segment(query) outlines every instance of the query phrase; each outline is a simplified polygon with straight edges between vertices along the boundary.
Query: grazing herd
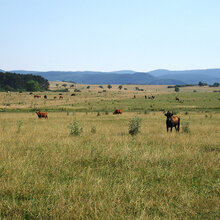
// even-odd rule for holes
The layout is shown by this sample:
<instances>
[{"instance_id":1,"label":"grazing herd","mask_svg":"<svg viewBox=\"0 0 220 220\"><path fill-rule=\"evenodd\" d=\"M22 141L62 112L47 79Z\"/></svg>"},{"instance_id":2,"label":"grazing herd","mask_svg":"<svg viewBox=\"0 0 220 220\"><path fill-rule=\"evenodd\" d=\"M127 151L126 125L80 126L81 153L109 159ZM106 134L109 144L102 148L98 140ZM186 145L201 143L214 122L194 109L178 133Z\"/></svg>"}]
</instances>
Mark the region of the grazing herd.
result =
<instances>
[{"instance_id":1,"label":"grazing herd","mask_svg":"<svg viewBox=\"0 0 220 220\"><path fill-rule=\"evenodd\" d=\"M166 120L166 124L167 132L168 132L170 128L171 133L173 128L173 126L178 133L180 129L180 117L176 115L172 115L174 114L172 113L168 111L168 112L163 115L165 115L167 119ZM45 112L36 111L36 113L39 119L43 118L48 119L48 114L49 113ZM113 115L122 114L122 109L116 109L113 113ZM148 98L145 94L145 99L155 99L155 96L148 96ZM62 94L59 94L59 99L63 99L64 98ZM41 98L41 96L39 95L34 95L34 98ZM175 99L176 101L180 101L180 100L177 96ZM44 95L44 99L47 99L47 95ZM74 92L71 96L75 96ZM54 100L55 99L58 97L54 96ZM136 98L135 94L134 96L134 100ZM32 94L31 92L30 94Z\"/></svg>"}]
</instances>

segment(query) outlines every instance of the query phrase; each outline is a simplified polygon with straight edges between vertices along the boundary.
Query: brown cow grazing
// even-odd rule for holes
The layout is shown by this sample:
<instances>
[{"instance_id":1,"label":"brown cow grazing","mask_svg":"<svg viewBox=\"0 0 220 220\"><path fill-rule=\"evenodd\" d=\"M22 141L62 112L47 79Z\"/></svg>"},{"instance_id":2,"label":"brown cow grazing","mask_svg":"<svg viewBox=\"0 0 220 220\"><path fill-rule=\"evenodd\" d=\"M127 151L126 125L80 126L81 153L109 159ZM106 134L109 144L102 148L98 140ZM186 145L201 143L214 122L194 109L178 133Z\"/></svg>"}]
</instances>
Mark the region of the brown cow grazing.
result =
<instances>
[{"instance_id":1,"label":"brown cow grazing","mask_svg":"<svg viewBox=\"0 0 220 220\"><path fill-rule=\"evenodd\" d=\"M34 98L41 98L41 96L39 95L34 95Z\"/></svg>"},{"instance_id":2,"label":"brown cow grazing","mask_svg":"<svg viewBox=\"0 0 220 220\"><path fill-rule=\"evenodd\" d=\"M178 97L174 98L178 101L180 101L180 99Z\"/></svg>"},{"instance_id":3,"label":"brown cow grazing","mask_svg":"<svg viewBox=\"0 0 220 220\"><path fill-rule=\"evenodd\" d=\"M41 119L42 118L48 119L48 114L49 113L45 112L36 111L36 114L39 116L37 117Z\"/></svg>"},{"instance_id":4,"label":"brown cow grazing","mask_svg":"<svg viewBox=\"0 0 220 220\"><path fill-rule=\"evenodd\" d=\"M171 132L172 132L172 128L175 127L176 131L180 132L179 131L180 125L180 119L177 115L173 115L173 113L171 113L168 111L165 115L167 118L166 122L167 132L169 131L169 127Z\"/></svg>"},{"instance_id":5,"label":"brown cow grazing","mask_svg":"<svg viewBox=\"0 0 220 220\"><path fill-rule=\"evenodd\" d=\"M63 99L63 95L62 97L60 94L59 99Z\"/></svg>"},{"instance_id":6,"label":"brown cow grazing","mask_svg":"<svg viewBox=\"0 0 220 220\"><path fill-rule=\"evenodd\" d=\"M115 114L122 114L122 110L121 109L117 109L112 113Z\"/></svg>"}]
</instances>

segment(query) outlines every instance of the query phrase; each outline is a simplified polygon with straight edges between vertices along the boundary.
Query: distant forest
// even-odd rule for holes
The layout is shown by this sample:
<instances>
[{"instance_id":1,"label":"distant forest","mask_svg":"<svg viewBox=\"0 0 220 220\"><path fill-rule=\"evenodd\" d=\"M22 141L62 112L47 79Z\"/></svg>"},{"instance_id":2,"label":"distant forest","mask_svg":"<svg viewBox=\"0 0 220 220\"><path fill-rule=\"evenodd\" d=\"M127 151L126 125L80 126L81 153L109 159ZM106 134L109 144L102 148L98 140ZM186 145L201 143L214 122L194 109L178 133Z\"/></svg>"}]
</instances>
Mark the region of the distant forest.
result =
<instances>
[{"instance_id":1,"label":"distant forest","mask_svg":"<svg viewBox=\"0 0 220 220\"><path fill-rule=\"evenodd\" d=\"M3 73L4 72L0 72L0 91L41 91L48 90L49 86L49 81L41 76L40 76L29 74L19 74L7 72Z\"/></svg>"}]
</instances>

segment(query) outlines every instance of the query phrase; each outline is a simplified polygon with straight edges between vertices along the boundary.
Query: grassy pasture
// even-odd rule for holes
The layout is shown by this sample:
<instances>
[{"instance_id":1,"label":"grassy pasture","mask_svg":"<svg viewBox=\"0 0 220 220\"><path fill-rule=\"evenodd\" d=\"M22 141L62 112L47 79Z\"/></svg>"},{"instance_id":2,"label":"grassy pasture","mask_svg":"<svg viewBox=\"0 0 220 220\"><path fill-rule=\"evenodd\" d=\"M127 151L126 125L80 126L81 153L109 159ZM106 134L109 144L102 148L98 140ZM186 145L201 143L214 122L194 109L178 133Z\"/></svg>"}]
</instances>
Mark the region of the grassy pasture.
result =
<instances>
[{"instance_id":1,"label":"grassy pasture","mask_svg":"<svg viewBox=\"0 0 220 220\"><path fill-rule=\"evenodd\" d=\"M128 90L119 92L116 87L99 94L96 85L89 90L83 85L77 85L83 91L72 98L69 93L63 93L64 100L52 99L59 94L54 92L41 93L49 95L47 100L37 99L27 93L0 93L0 166L0 218L5 219L220 219L220 187L219 173L220 162L220 106L220 93L214 93L203 88L195 93L188 90L175 93L161 86L159 92L136 92L130 84ZM165 119L162 110L172 109L176 110L181 118L181 125L189 121L190 133L184 133L181 126L180 133L167 133L165 127ZM128 125L130 118L138 117L142 119L140 133L132 138L128 133ZM84 130L80 136L70 136L69 124L76 119ZM31 112L36 108L49 110L49 120L38 119L35 112ZM117 107L124 110L123 115L112 115L112 110ZM156 94L156 100L143 99L145 95ZM184 102L180 103L175 100L176 95ZM92 127L96 127L96 133L91 132ZM137 98L133 99L135 93ZM97 116L99 110L101 115Z\"/></svg>"}]
</instances>

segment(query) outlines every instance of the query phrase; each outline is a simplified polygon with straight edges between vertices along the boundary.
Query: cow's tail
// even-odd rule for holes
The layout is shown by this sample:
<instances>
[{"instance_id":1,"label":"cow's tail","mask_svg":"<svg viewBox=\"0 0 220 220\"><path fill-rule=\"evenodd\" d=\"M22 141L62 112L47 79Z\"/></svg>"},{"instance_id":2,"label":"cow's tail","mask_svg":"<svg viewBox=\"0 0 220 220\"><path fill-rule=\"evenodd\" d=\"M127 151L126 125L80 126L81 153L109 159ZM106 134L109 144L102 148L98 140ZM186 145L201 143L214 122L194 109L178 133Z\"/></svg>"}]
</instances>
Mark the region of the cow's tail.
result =
<instances>
[{"instance_id":1,"label":"cow's tail","mask_svg":"<svg viewBox=\"0 0 220 220\"><path fill-rule=\"evenodd\" d=\"M178 133L180 129L180 118L178 118Z\"/></svg>"}]
</instances>

